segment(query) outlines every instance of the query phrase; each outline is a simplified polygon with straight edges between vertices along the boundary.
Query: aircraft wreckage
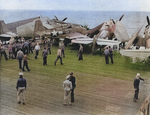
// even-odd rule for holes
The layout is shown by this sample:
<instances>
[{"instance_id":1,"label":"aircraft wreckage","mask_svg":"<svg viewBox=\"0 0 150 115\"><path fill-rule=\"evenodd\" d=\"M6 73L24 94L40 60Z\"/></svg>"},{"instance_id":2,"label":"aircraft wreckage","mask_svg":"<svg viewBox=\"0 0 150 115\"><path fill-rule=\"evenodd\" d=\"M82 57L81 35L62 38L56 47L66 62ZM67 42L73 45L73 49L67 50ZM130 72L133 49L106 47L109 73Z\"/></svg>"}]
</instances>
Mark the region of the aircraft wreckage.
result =
<instances>
[{"instance_id":1,"label":"aircraft wreckage","mask_svg":"<svg viewBox=\"0 0 150 115\"><path fill-rule=\"evenodd\" d=\"M126 47L125 45L125 49L121 49L120 51L121 55L126 56L133 58L133 62L136 62L137 61L136 58L140 59L142 61L147 59L150 55L150 48L149 50L150 46L150 23L148 15L147 17L147 21L148 25L145 26L144 36L142 38L141 36L143 35L139 35L140 30L141 32L142 27L134 34L132 36L130 40L128 41Z\"/></svg>"},{"instance_id":2,"label":"aircraft wreckage","mask_svg":"<svg viewBox=\"0 0 150 115\"><path fill-rule=\"evenodd\" d=\"M62 20L60 20L55 16L54 15L55 19L51 19L47 17L37 17L29 19L19 21L7 24L6 25L4 21L0 21L0 37L13 37L17 36L24 37L38 37L43 38L41 37L58 38L66 38L71 39L72 44L73 43L84 44L89 44L93 43L93 47L95 44L102 45L111 45L109 46L117 45L119 49L119 44L122 43L127 43L125 47L125 49L121 49L120 52L123 56L128 56L133 58L137 57L143 59L147 58L149 56L150 52L149 47L150 49L150 24L148 16L147 15L147 20L148 24L145 28L145 33L144 31L145 37L143 38L139 37L139 33L141 30L142 26L140 27L138 31L133 34L130 38L124 26L121 21L124 15L122 15L119 20L115 21L112 19L103 23L92 29L88 30L79 24L67 23L64 21L68 18L67 17ZM133 46L137 48L132 48Z\"/></svg>"}]
</instances>

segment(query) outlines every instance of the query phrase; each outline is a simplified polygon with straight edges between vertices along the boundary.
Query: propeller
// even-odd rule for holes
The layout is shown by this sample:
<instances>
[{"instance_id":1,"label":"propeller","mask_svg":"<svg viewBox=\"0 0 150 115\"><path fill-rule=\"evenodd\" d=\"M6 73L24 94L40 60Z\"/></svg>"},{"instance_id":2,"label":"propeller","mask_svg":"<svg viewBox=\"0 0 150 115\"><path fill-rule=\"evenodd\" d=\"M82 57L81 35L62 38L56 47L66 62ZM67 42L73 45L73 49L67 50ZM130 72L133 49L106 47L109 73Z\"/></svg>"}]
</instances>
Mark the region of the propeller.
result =
<instances>
[{"instance_id":1,"label":"propeller","mask_svg":"<svg viewBox=\"0 0 150 115\"><path fill-rule=\"evenodd\" d=\"M121 21L124 16L124 14L120 17L119 21Z\"/></svg>"},{"instance_id":2,"label":"propeller","mask_svg":"<svg viewBox=\"0 0 150 115\"><path fill-rule=\"evenodd\" d=\"M148 25L150 25L149 18L147 15L147 21Z\"/></svg>"},{"instance_id":3,"label":"propeller","mask_svg":"<svg viewBox=\"0 0 150 115\"><path fill-rule=\"evenodd\" d=\"M113 24L115 24L115 22L112 18Z\"/></svg>"},{"instance_id":4,"label":"propeller","mask_svg":"<svg viewBox=\"0 0 150 115\"><path fill-rule=\"evenodd\" d=\"M54 15L54 16L56 19L57 20L59 19Z\"/></svg>"},{"instance_id":5,"label":"propeller","mask_svg":"<svg viewBox=\"0 0 150 115\"><path fill-rule=\"evenodd\" d=\"M67 17L62 20L64 22L67 18Z\"/></svg>"}]
</instances>

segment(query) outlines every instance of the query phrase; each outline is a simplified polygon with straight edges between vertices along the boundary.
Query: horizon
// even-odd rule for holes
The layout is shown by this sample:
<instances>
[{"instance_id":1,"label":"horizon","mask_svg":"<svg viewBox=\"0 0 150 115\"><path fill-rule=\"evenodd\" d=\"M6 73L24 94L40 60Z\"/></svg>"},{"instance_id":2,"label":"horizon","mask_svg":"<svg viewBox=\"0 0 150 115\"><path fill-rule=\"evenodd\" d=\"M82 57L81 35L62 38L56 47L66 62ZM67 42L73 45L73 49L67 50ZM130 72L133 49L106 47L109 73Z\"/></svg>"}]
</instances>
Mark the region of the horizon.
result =
<instances>
[{"instance_id":1,"label":"horizon","mask_svg":"<svg viewBox=\"0 0 150 115\"><path fill-rule=\"evenodd\" d=\"M148 12L150 11L149 7L150 1L146 0L110 0L74 0L73 1L67 0L54 0L56 1L50 0L10 0L0 0L0 9L7 9L14 10L12 9L19 10L48 10L46 9L51 10L70 10L87 11L85 10L92 11L148 11Z\"/></svg>"},{"instance_id":2,"label":"horizon","mask_svg":"<svg viewBox=\"0 0 150 115\"><path fill-rule=\"evenodd\" d=\"M20 10L14 9L0 9L0 11L4 11L2 10L7 11L72 11L77 12L75 11L79 12L77 11L88 12L150 12L150 11L114 11L116 10L112 11L111 10L109 11L110 10L105 11L95 10L59 10L53 9L55 10L47 9L38 9L40 10L32 9L28 9L30 10L24 9L18 9Z\"/></svg>"}]
</instances>

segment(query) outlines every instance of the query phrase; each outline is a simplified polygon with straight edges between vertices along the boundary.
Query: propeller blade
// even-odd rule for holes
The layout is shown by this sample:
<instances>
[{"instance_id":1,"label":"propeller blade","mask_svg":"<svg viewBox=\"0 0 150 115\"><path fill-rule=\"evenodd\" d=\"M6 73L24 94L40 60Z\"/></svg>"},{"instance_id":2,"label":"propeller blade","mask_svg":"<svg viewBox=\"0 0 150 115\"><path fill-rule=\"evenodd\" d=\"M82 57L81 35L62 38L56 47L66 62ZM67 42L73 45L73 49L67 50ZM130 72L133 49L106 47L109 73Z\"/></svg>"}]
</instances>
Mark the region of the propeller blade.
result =
<instances>
[{"instance_id":1,"label":"propeller blade","mask_svg":"<svg viewBox=\"0 0 150 115\"><path fill-rule=\"evenodd\" d=\"M112 18L113 24L115 24L115 22Z\"/></svg>"},{"instance_id":2,"label":"propeller blade","mask_svg":"<svg viewBox=\"0 0 150 115\"><path fill-rule=\"evenodd\" d=\"M62 20L63 21L64 21L68 18L67 17Z\"/></svg>"},{"instance_id":3,"label":"propeller blade","mask_svg":"<svg viewBox=\"0 0 150 115\"><path fill-rule=\"evenodd\" d=\"M148 25L150 25L149 18L147 15L147 19Z\"/></svg>"},{"instance_id":4,"label":"propeller blade","mask_svg":"<svg viewBox=\"0 0 150 115\"><path fill-rule=\"evenodd\" d=\"M120 17L119 21L121 21L124 16L124 14Z\"/></svg>"},{"instance_id":5,"label":"propeller blade","mask_svg":"<svg viewBox=\"0 0 150 115\"><path fill-rule=\"evenodd\" d=\"M57 20L59 19L54 15L54 16L56 19Z\"/></svg>"}]
</instances>

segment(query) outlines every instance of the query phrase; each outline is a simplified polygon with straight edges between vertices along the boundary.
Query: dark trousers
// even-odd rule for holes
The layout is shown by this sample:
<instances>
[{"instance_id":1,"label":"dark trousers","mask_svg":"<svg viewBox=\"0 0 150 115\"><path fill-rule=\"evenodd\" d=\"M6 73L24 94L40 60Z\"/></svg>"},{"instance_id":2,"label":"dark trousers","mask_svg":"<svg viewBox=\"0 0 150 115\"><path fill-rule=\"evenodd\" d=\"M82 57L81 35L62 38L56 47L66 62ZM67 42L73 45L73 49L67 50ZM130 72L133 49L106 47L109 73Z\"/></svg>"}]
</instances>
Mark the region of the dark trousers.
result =
<instances>
[{"instance_id":1,"label":"dark trousers","mask_svg":"<svg viewBox=\"0 0 150 115\"><path fill-rule=\"evenodd\" d=\"M29 54L30 52L33 53L32 47L29 47Z\"/></svg>"},{"instance_id":2,"label":"dark trousers","mask_svg":"<svg viewBox=\"0 0 150 115\"><path fill-rule=\"evenodd\" d=\"M139 88L136 90L135 91L134 99L138 99L139 89Z\"/></svg>"},{"instance_id":3,"label":"dark trousers","mask_svg":"<svg viewBox=\"0 0 150 115\"><path fill-rule=\"evenodd\" d=\"M49 46L48 49L49 54L51 54L51 50Z\"/></svg>"},{"instance_id":4,"label":"dark trousers","mask_svg":"<svg viewBox=\"0 0 150 115\"><path fill-rule=\"evenodd\" d=\"M83 52L79 52L79 59L77 60L83 60L82 53Z\"/></svg>"},{"instance_id":5,"label":"dark trousers","mask_svg":"<svg viewBox=\"0 0 150 115\"><path fill-rule=\"evenodd\" d=\"M5 51L1 51L1 56L4 55L6 61L7 59L8 61L7 55Z\"/></svg>"},{"instance_id":6,"label":"dark trousers","mask_svg":"<svg viewBox=\"0 0 150 115\"><path fill-rule=\"evenodd\" d=\"M18 57L19 63L19 68L22 69L22 57Z\"/></svg>"},{"instance_id":7,"label":"dark trousers","mask_svg":"<svg viewBox=\"0 0 150 115\"><path fill-rule=\"evenodd\" d=\"M43 65L47 65L47 56L43 56Z\"/></svg>"},{"instance_id":8,"label":"dark trousers","mask_svg":"<svg viewBox=\"0 0 150 115\"><path fill-rule=\"evenodd\" d=\"M109 63L108 55L105 55L105 60L106 64L110 64Z\"/></svg>"},{"instance_id":9,"label":"dark trousers","mask_svg":"<svg viewBox=\"0 0 150 115\"><path fill-rule=\"evenodd\" d=\"M9 59L12 58L13 60L13 53L11 52L9 52Z\"/></svg>"},{"instance_id":10,"label":"dark trousers","mask_svg":"<svg viewBox=\"0 0 150 115\"><path fill-rule=\"evenodd\" d=\"M63 58L64 56L65 58L65 55L64 50L61 50Z\"/></svg>"},{"instance_id":11,"label":"dark trousers","mask_svg":"<svg viewBox=\"0 0 150 115\"><path fill-rule=\"evenodd\" d=\"M36 50L35 60L36 58L37 60L38 53L39 55L39 50Z\"/></svg>"},{"instance_id":12,"label":"dark trousers","mask_svg":"<svg viewBox=\"0 0 150 115\"><path fill-rule=\"evenodd\" d=\"M57 59L55 61L55 65L59 58L60 60L61 65L62 63L62 57L58 56L57 55Z\"/></svg>"},{"instance_id":13,"label":"dark trousers","mask_svg":"<svg viewBox=\"0 0 150 115\"><path fill-rule=\"evenodd\" d=\"M29 72L30 70L28 67L28 63L25 59L23 62L23 66L22 70L24 71L24 67L26 66L26 68Z\"/></svg>"},{"instance_id":14,"label":"dark trousers","mask_svg":"<svg viewBox=\"0 0 150 115\"><path fill-rule=\"evenodd\" d=\"M13 51L12 49L13 57L16 59L17 54L14 49Z\"/></svg>"},{"instance_id":15,"label":"dark trousers","mask_svg":"<svg viewBox=\"0 0 150 115\"><path fill-rule=\"evenodd\" d=\"M28 46L25 46L24 50L26 50L24 52L26 53L23 53L28 55L29 51L28 50Z\"/></svg>"},{"instance_id":16,"label":"dark trousers","mask_svg":"<svg viewBox=\"0 0 150 115\"><path fill-rule=\"evenodd\" d=\"M72 88L71 93L71 102L74 102L74 88Z\"/></svg>"},{"instance_id":17,"label":"dark trousers","mask_svg":"<svg viewBox=\"0 0 150 115\"><path fill-rule=\"evenodd\" d=\"M110 54L111 63L113 64L114 63L113 60L113 54Z\"/></svg>"}]
</instances>

